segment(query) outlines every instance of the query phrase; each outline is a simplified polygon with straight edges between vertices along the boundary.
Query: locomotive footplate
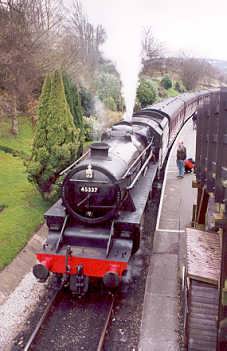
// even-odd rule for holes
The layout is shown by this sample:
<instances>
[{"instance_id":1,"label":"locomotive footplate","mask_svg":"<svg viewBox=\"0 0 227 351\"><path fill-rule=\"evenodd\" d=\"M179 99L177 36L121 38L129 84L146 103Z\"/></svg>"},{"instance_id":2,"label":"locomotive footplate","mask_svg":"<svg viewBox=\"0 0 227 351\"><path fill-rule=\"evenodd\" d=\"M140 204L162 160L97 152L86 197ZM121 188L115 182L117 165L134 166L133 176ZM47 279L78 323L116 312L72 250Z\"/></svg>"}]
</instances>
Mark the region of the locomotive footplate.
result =
<instances>
[{"instance_id":1,"label":"locomotive footplate","mask_svg":"<svg viewBox=\"0 0 227 351\"><path fill-rule=\"evenodd\" d=\"M97 260L114 261L124 262L128 262L129 259L131 255L132 245L132 241L127 239L112 238L112 242L111 247L108 256L106 254L106 247L97 247L75 246L71 248L72 250L72 257L84 258L93 259L97 258ZM67 248L64 244L59 252L60 255L64 253L66 249Z\"/></svg>"}]
</instances>

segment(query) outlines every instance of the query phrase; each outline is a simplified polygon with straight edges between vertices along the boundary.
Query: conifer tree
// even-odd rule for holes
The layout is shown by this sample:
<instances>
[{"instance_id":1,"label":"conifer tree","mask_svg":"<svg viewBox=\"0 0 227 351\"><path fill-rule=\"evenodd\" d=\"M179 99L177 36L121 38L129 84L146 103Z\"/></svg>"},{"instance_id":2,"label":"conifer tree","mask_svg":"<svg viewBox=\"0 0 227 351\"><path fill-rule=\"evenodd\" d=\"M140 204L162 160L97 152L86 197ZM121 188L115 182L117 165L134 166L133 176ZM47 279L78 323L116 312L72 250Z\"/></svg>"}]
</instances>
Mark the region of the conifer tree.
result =
<instances>
[{"instance_id":1,"label":"conifer tree","mask_svg":"<svg viewBox=\"0 0 227 351\"><path fill-rule=\"evenodd\" d=\"M74 123L77 128L83 128L83 122L81 104L80 99L76 85L72 82L72 80L66 74L63 75L63 80L66 98L67 101L70 108L71 113L73 117Z\"/></svg>"},{"instance_id":2,"label":"conifer tree","mask_svg":"<svg viewBox=\"0 0 227 351\"><path fill-rule=\"evenodd\" d=\"M70 109L70 111L73 117L74 124L79 130L79 140L80 144L79 149L79 153L81 152L83 148L84 136L84 126L82 113L82 109L80 99L80 97L76 86L69 77L65 74L63 76L63 80L65 92L66 99Z\"/></svg>"},{"instance_id":3,"label":"conifer tree","mask_svg":"<svg viewBox=\"0 0 227 351\"><path fill-rule=\"evenodd\" d=\"M75 160L79 142L79 130L74 125L72 115L66 100L64 89L62 74L57 71L46 77L42 90L38 112L38 119L36 131L34 139L31 159L28 168L28 174L29 180L34 182L44 197L49 197L54 189L54 184L61 170Z\"/></svg>"}]
</instances>

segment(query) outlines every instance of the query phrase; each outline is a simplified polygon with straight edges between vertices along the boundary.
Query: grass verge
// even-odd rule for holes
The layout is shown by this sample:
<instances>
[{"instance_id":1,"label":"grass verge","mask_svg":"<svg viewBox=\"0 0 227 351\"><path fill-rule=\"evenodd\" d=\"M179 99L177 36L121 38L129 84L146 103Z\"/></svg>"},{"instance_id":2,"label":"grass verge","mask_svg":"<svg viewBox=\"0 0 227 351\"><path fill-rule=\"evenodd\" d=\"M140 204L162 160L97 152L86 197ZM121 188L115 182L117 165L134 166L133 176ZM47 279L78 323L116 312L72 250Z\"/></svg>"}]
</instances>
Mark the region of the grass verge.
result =
<instances>
[{"instance_id":1,"label":"grass verge","mask_svg":"<svg viewBox=\"0 0 227 351\"><path fill-rule=\"evenodd\" d=\"M24 165L22 159L0 151L0 270L6 266L26 244L32 234L43 221L43 214L50 204L44 201L33 185L28 182Z\"/></svg>"},{"instance_id":2,"label":"grass verge","mask_svg":"<svg viewBox=\"0 0 227 351\"><path fill-rule=\"evenodd\" d=\"M32 123L30 118L23 116L18 116L19 132L20 133L16 136L12 136L11 131L10 133L11 125L11 121L9 117L1 117L0 122L0 146L3 147L2 150L8 152L3 148L5 147L21 154L20 156L29 156L31 152L32 147L33 137ZM8 151L11 153L13 152Z\"/></svg>"}]
</instances>

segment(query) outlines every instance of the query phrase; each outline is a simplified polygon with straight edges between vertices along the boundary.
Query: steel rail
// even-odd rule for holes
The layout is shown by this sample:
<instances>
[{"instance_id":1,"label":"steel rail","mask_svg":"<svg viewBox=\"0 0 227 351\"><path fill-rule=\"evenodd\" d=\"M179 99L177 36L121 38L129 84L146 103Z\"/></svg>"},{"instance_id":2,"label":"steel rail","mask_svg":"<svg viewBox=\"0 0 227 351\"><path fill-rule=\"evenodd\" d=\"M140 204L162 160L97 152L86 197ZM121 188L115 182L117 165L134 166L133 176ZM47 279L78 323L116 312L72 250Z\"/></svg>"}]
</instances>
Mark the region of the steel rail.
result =
<instances>
[{"instance_id":1,"label":"steel rail","mask_svg":"<svg viewBox=\"0 0 227 351\"><path fill-rule=\"evenodd\" d=\"M53 304L53 303L61 289L61 288L57 290L56 290L54 294L46 307L43 314L42 315L36 326L36 327L30 337L26 344L25 348L24 346L24 351L28 351L30 348L30 347L35 339L48 313L50 309Z\"/></svg>"},{"instance_id":2,"label":"steel rail","mask_svg":"<svg viewBox=\"0 0 227 351\"><path fill-rule=\"evenodd\" d=\"M105 335L108 327L111 316L111 315L113 308L116 296L117 295L113 295L108 314L100 337L98 347L97 345L97 350L95 351L102 351L105 339Z\"/></svg>"}]
</instances>

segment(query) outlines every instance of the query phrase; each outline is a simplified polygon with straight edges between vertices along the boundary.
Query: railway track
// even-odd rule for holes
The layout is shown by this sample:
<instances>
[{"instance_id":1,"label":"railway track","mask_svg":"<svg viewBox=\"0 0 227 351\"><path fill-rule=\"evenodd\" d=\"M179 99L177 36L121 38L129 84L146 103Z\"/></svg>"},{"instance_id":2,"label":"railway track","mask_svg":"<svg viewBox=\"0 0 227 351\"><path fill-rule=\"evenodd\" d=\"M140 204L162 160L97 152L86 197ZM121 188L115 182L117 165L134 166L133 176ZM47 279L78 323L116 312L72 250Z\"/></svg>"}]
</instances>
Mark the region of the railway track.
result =
<instances>
[{"instance_id":1,"label":"railway track","mask_svg":"<svg viewBox=\"0 0 227 351\"><path fill-rule=\"evenodd\" d=\"M59 336L61 339L61 335L57 334L57 337L55 341L55 334L51 331L55 322L54 314L57 313L58 308L61 309L61 303L56 303L57 298L61 290L57 290L50 300L27 342L24 348L24 351L38 350L42 349L43 351L50 350L50 338L52 343L51 350L62 350L61 345L59 347ZM106 308L101 310L98 314L100 301L99 301L93 303L87 302L94 307L90 309L89 313L95 315L96 325L99 325L98 331L96 327L96 340L90 343L89 350L102 351L105 340L105 336L110 322L116 296L115 294L107 295L104 304ZM69 345L64 344L64 349L71 350L83 350L87 349L87 345L83 345L87 340L91 331L95 326L92 322L87 325L87 330L81 338L76 338L75 343L72 344L72 340L69 336ZM80 312L81 308L80 307L86 308L86 303L82 300L75 300L76 303L72 305L72 310L68 313L69 315L73 313L73 324L77 326L83 324L83 317ZM54 305L54 310L51 317L50 312ZM59 322L64 324L65 317ZM86 319L93 319L86 316ZM69 324L67 329L70 329ZM64 329L61 330L64 334Z\"/></svg>"},{"instance_id":2,"label":"railway track","mask_svg":"<svg viewBox=\"0 0 227 351\"><path fill-rule=\"evenodd\" d=\"M105 323L101 333L100 338L97 349L96 351L102 351L105 339L105 337L110 320L112 313L116 296L117 295L113 295L112 298L112 300L110 304L109 311L108 311Z\"/></svg>"},{"instance_id":3,"label":"railway track","mask_svg":"<svg viewBox=\"0 0 227 351\"><path fill-rule=\"evenodd\" d=\"M40 330L40 329L45 321L46 318L51 308L59 293L61 289L57 289L48 303L36 326L25 346L24 349L24 351L29 351L31 347L31 346Z\"/></svg>"}]
</instances>

